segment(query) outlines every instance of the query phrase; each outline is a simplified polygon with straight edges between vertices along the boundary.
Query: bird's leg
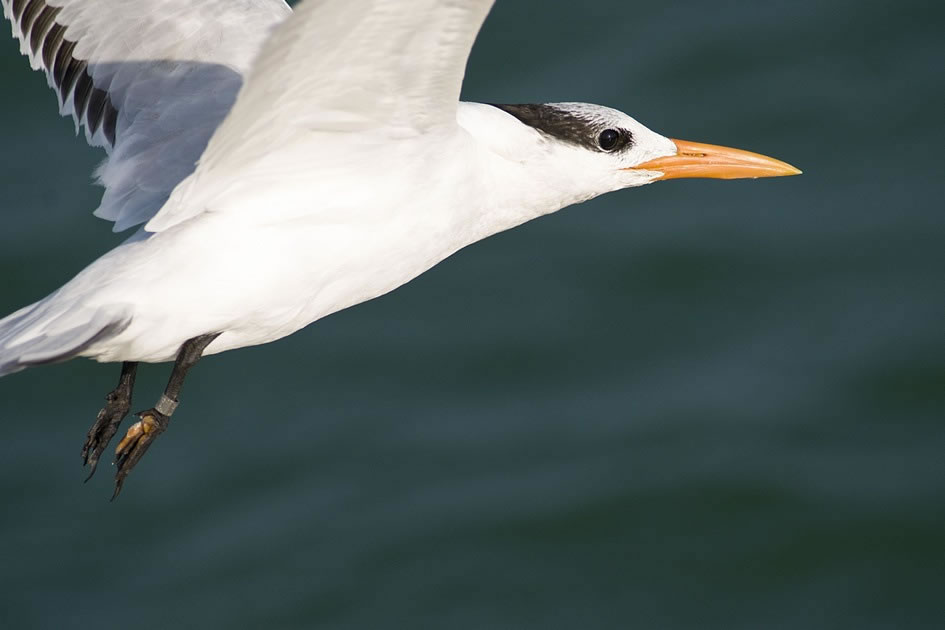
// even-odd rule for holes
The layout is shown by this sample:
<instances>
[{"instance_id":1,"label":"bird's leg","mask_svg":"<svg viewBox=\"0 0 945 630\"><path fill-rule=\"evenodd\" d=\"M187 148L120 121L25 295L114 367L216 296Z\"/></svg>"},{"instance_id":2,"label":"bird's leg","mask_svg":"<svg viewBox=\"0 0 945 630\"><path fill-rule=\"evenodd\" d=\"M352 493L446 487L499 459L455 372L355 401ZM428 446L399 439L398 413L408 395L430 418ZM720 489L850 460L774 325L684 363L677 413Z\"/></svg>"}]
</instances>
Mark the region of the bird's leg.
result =
<instances>
[{"instance_id":1,"label":"bird's leg","mask_svg":"<svg viewBox=\"0 0 945 630\"><path fill-rule=\"evenodd\" d=\"M88 433L82 452L83 465L90 465L90 471L86 481L94 474L99 458L116 432L119 425L130 409L138 362L123 362L119 382L115 389L106 396L106 404L99 412L96 420Z\"/></svg>"},{"instance_id":2,"label":"bird's leg","mask_svg":"<svg viewBox=\"0 0 945 630\"><path fill-rule=\"evenodd\" d=\"M116 447L116 484L112 500L120 493L124 480L141 458L155 439L167 428L170 417L177 407L179 394L187 373L200 359L204 350L221 333L214 333L192 338L182 345L173 368L172 373L163 395L155 407L138 413L140 420L129 428L124 437Z\"/></svg>"}]
</instances>

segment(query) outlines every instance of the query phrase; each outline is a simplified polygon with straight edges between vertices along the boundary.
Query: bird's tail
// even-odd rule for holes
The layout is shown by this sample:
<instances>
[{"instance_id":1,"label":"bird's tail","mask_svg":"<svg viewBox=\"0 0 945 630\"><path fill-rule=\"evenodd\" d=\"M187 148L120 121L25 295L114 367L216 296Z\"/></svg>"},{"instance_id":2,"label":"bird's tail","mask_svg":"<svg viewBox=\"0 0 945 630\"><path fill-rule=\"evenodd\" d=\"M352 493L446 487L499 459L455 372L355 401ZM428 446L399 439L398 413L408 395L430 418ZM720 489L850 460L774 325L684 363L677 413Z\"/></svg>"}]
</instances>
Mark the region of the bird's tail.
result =
<instances>
[{"instance_id":1,"label":"bird's tail","mask_svg":"<svg viewBox=\"0 0 945 630\"><path fill-rule=\"evenodd\" d=\"M34 366L64 361L78 356L94 344L120 334L130 323L130 318L126 313L104 308L86 311L67 308L56 300L56 293L45 299L23 308L0 320L0 377Z\"/></svg>"}]
</instances>

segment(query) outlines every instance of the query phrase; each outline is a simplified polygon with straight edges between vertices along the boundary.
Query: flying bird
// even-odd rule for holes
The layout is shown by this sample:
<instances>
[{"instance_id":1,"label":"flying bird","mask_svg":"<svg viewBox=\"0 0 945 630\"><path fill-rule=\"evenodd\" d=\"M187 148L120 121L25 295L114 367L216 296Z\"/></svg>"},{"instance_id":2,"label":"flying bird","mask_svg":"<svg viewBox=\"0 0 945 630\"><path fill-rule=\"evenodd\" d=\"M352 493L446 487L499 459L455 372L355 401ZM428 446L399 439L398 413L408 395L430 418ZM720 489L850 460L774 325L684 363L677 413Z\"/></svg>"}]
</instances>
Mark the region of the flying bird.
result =
<instances>
[{"instance_id":1,"label":"flying bird","mask_svg":"<svg viewBox=\"0 0 945 630\"><path fill-rule=\"evenodd\" d=\"M615 109L585 103L481 104L458 100L469 52L494 0L305 0L294 11L282 0L0 0L21 50L57 94L61 115L71 116L90 144L102 147L108 155L95 174L106 191L94 215L113 222L115 231L139 228L52 294L0 320L0 375L79 357L121 363L120 379L88 433L81 455L91 474L129 411L138 363L175 361L165 391L153 407L141 412L117 445L114 495L174 414L186 375L202 356L278 340L325 316L396 289L465 246L538 217L612 191L675 178L751 178L799 174L796 168L772 158L734 149L666 138Z\"/></svg>"}]
</instances>

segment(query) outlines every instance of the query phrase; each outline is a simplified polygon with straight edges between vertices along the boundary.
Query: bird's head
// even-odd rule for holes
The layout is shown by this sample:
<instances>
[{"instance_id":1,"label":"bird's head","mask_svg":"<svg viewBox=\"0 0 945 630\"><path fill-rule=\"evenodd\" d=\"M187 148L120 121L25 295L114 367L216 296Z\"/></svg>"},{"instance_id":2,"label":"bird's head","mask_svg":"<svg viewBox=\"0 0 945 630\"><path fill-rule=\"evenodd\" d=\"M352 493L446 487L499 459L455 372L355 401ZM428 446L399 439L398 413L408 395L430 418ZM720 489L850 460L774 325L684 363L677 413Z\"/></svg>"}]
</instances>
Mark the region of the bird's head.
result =
<instances>
[{"instance_id":1,"label":"bird's head","mask_svg":"<svg viewBox=\"0 0 945 630\"><path fill-rule=\"evenodd\" d=\"M685 178L737 179L795 175L802 171L776 159L736 149L667 138L652 131L624 113L602 106L583 103L554 103L550 104L495 105L538 134L535 153L551 155L556 163L566 165L567 177L573 178L573 186L583 189L589 197L624 188L639 186L659 180Z\"/></svg>"}]
</instances>

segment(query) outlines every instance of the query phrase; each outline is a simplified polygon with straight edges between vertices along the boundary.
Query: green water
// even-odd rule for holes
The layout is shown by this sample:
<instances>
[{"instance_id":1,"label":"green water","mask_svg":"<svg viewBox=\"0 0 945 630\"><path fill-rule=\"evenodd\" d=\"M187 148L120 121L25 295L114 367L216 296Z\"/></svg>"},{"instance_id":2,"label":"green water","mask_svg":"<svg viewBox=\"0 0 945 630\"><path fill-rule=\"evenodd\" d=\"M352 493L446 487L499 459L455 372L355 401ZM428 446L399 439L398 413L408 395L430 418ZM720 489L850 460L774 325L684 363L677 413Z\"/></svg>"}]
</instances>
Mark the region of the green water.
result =
<instances>
[{"instance_id":1,"label":"green water","mask_svg":"<svg viewBox=\"0 0 945 630\"><path fill-rule=\"evenodd\" d=\"M912 629L945 627L945 185L945 76L945 8L928 1L639 2L596 0L579 3L500 0L474 51L465 90L467 99L494 102L583 100L618 106L666 135L743 147L781 157L806 170L803 177L752 182L672 182L606 196L475 245L389 296L341 313L278 343L209 358L192 373L171 427L146 457L113 505L108 465L85 486L78 452L118 368L79 361L0 379L0 628L676 629ZM9 312L50 292L119 239L90 214L101 192L87 184L99 154L71 136L72 122L57 118L52 95L5 35L0 41L2 147L0 151L0 312ZM136 409L151 405L167 377L167 366L149 366L140 377Z\"/></svg>"}]
</instances>

